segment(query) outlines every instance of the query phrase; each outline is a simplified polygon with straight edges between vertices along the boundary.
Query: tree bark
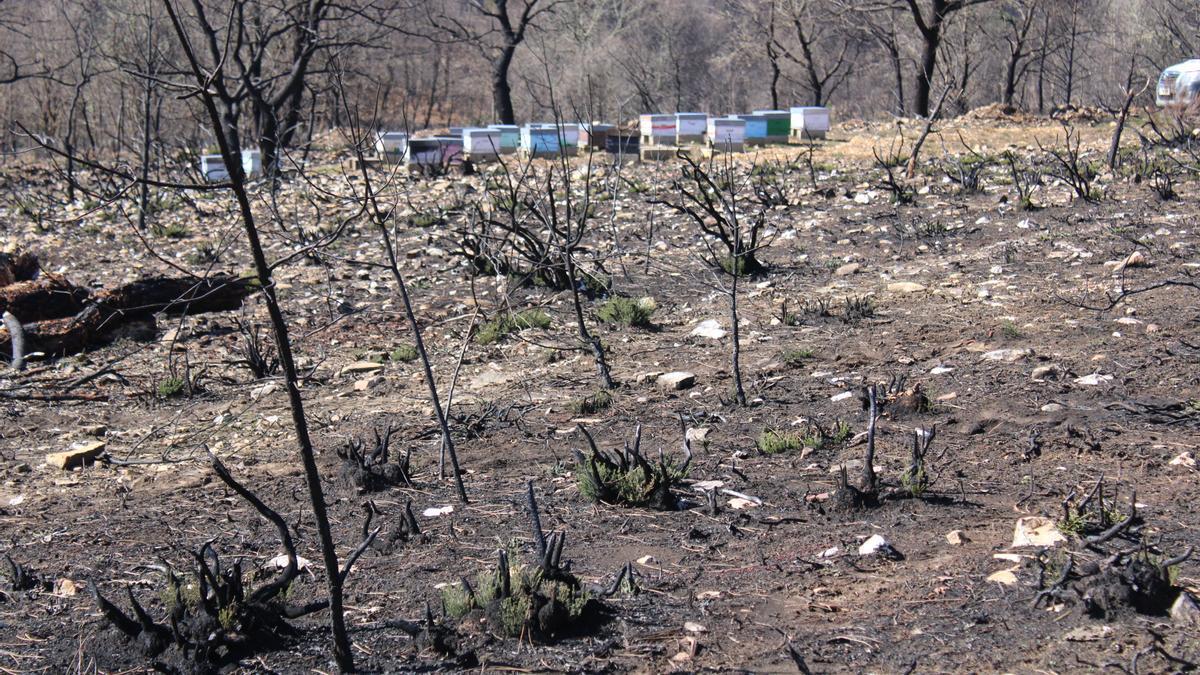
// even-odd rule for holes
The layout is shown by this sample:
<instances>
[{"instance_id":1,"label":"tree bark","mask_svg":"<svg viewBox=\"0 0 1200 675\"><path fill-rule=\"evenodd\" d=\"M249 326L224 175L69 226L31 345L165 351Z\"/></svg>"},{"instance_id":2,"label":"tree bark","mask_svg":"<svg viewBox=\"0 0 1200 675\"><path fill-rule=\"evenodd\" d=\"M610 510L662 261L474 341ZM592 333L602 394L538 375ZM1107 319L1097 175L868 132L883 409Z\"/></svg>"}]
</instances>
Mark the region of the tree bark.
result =
<instances>
[{"instance_id":1,"label":"tree bark","mask_svg":"<svg viewBox=\"0 0 1200 675\"><path fill-rule=\"evenodd\" d=\"M492 73L493 105L495 116L499 123L509 125L515 124L515 115L513 109L511 87L509 80L509 72L516 48L516 44L507 44L501 51L500 55L494 63Z\"/></svg>"}]
</instances>

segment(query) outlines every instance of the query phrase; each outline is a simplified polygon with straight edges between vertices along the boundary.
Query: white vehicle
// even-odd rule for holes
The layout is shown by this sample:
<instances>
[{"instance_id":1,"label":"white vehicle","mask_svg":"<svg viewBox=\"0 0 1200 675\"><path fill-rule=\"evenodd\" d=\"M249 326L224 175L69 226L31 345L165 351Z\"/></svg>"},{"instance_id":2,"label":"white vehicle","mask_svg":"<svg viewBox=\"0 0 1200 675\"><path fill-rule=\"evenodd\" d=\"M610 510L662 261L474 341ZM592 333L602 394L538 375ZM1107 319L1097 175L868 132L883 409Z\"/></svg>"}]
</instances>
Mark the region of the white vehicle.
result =
<instances>
[{"instance_id":1,"label":"white vehicle","mask_svg":"<svg viewBox=\"0 0 1200 675\"><path fill-rule=\"evenodd\" d=\"M1188 105L1200 98L1200 59L1193 59L1171 66L1164 70L1159 79L1156 91L1156 104L1161 107L1176 105Z\"/></svg>"}]
</instances>

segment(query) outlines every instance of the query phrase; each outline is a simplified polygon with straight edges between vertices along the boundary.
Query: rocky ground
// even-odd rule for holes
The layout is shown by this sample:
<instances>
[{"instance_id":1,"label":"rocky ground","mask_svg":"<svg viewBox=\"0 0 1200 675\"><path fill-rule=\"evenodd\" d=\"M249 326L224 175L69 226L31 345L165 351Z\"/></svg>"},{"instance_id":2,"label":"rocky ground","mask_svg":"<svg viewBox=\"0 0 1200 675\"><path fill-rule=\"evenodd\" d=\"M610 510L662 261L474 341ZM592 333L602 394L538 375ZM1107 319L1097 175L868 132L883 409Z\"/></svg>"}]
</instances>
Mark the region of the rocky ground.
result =
<instances>
[{"instance_id":1,"label":"rocky ground","mask_svg":"<svg viewBox=\"0 0 1200 675\"><path fill-rule=\"evenodd\" d=\"M1158 196L1147 160L1132 151L1119 172L1099 171L1089 201L1055 178L1046 152L1062 129L1048 119L1001 123L978 116L957 123L985 161L978 191L963 191L954 180L971 161L952 125L929 141L908 204L896 204L868 148L895 149L890 127L847 125L816 150L811 174L799 148L767 153L777 201L766 213L765 273L740 280L741 367L749 404L733 399L728 279L714 269L695 223L657 202L677 200L678 163L595 167L599 199L581 257L588 269L612 278L610 292L654 308L646 327L599 322L607 294L584 301L587 321L606 347L617 388L599 405L592 357L578 350L570 293L467 272L459 234L501 171L440 178L399 175L385 193L410 289L444 398L452 388L451 418L470 502L462 505L438 470L439 433L381 241L351 197L363 188L330 151L304 177L290 176L276 196L257 185L255 199L272 260L300 253L278 269L279 289L292 330L339 553L346 556L362 538L365 501L373 499L384 534L399 531L408 500L423 535L367 551L348 578L346 614L359 667L365 670L794 671L1177 671L1200 664L1199 572L1195 560L1173 561L1199 542L1195 454L1200 418L1196 286L1170 286L1109 302L1112 292L1188 278L1200 264L1195 175L1174 171L1175 200ZM301 557L313 561L287 592L302 601L322 598L320 557L284 392L276 376L257 378L244 363L245 325L269 335L262 301L253 295L241 311L158 317L154 332L134 331L80 355L40 359L0 375L0 510L5 552L32 577L0 581L0 666L7 672L137 671L156 661L102 618L87 584L128 609L127 587L158 621L169 612L162 566L186 573L206 541L258 585L281 550L275 528L214 475L205 447L290 524ZM143 275L250 270L233 203L222 193L159 194L153 232L137 233L128 203L65 199L60 181L43 167L3 167L5 243L37 253L44 269L87 288L112 287ZM505 637L493 615L445 616L452 586L494 567L498 548L533 566L536 547L523 495L533 482L545 530L566 533L562 557L594 599L582 618L552 635ZM574 450L587 451L582 422L602 449L619 449L640 423L646 457L682 458L683 420L695 455L667 511L590 502L580 490ZM332 669L325 611L289 622L297 630L219 667L280 672ZM411 451L410 481L367 494L347 480L338 449L393 425L392 454ZM876 429L879 503L850 508L838 480L844 466L852 484L862 472L869 420L859 395L873 383L887 401ZM483 346L474 334L509 309L544 311L550 322ZM1045 178L1024 209L1001 151L1007 148ZM451 645L411 639L396 620L422 621L427 604ZM915 431L935 429L922 482L907 474ZM66 470L48 464L46 455L90 444L100 458ZM1111 126L1080 125L1085 161L1099 161ZM602 593L628 562L639 592ZM26 400L65 392L87 400ZM734 169L747 180L752 154Z\"/></svg>"}]
</instances>

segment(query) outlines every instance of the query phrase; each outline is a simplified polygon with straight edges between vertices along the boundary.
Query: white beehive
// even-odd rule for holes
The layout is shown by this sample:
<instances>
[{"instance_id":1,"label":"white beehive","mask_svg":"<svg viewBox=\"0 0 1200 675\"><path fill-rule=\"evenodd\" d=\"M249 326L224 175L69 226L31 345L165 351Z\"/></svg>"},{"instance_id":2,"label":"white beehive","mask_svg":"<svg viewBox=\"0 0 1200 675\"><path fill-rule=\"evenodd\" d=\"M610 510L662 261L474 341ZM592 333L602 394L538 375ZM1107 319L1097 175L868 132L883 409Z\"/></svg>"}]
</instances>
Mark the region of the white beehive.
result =
<instances>
[{"instance_id":1,"label":"white beehive","mask_svg":"<svg viewBox=\"0 0 1200 675\"><path fill-rule=\"evenodd\" d=\"M706 133L709 143L714 150L739 152L744 150L746 138L746 120L735 117L726 117L724 118L711 118L708 122Z\"/></svg>"},{"instance_id":2,"label":"white beehive","mask_svg":"<svg viewBox=\"0 0 1200 675\"><path fill-rule=\"evenodd\" d=\"M381 156L385 156L389 155L403 157L407 151L408 141L408 134L404 132L386 131L378 132L375 145L377 153Z\"/></svg>"},{"instance_id":3,"label":"white beehive","mask_svg":"<svg viewBox=\"0 0 1200 675\"><path fill-rule=\"evenodd\" d=\"M262 171L262 166L261 151L248 149L242 151L241 155L242 159L242 168L246 178L258 176Z\"/></svg>"},{"instance_id":4,"label":"white beehive","mask_svg":"<svg viewBox=\"0 0 1200 675\"><path fill-rule=\"evenodd\" d=\"M820 139L825 137L830 127L830 116L828 108L812 106L791 108L791 136L795 139Z\"/></svg>"},{"instance_id":5,"label":"white beehive","mask_svg":"<svg viewBox=\"0 0 1200 675\"><path fill-rule=\"evenodd\" d=\"M501 130L490 128L468 128L463 130L463 148L468 157L473 160L495 158L501 151Z\"/></svg>"},{"instance_id":6,"label":"white beehive","mask_svg":"<svg viewBox=\"0 0 1200 675\"><path fill-rule=\"evenodd\" d=\"M676 116L672 114L644 114L639 116L639 127L641 135L641 145L673 145L676 139Z\"/></svg>"},{"instance_id":7,"label":"white beehive","mask_svg":"<svg viewBox=\"0 0 1200 675\"><path fill-rule=\"evenodd\" d=\"M676 141L679 145L703 143L709 116L705 113L678 113L675 115L676 121Z\"/></svg>"},{"instance_id":8,"label":"white beehive","mask_svg":"<svg viewBox=\"0 0 1200 675\"><path fill-rule=\"evenodd\" d=\"M200 172L206 181L215 182L225 181L229 179L229 172L221 155L201 155L200 160Z\"/></svg>"}]
</instances>

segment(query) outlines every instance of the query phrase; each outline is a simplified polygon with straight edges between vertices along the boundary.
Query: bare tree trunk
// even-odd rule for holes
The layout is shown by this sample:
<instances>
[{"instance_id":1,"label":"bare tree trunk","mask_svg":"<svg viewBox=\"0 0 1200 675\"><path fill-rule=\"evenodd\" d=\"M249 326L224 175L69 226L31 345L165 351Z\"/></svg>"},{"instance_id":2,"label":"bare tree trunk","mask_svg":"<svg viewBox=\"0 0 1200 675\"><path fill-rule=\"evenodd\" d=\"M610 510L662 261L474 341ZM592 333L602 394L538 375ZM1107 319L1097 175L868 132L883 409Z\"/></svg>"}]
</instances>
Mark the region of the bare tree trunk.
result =
<instances>
[{"instance_id":1,"label":"bare tree trunk","mask_svg":"<svg viewBox=\"0 0 1200 675\"><path fill-rule=\"evenodd\" d=\"M348 673L354 671L354 662L344 618L343 595L343 580L331 532L321 480L308 427L287 325L277 298L272 269L265 256L246 186L237 139L229 135L229 105L223 114L218 109L214 94L208 87L209 80L192 50L186 29L182 25L171 0L163 0L177 37L196 80L197 91L206 109L224 161L229 170L231 188L237 201L257 277L275 336L278 355L291 410L292 421L320 544L328 586L331 628L334 640L334 656L340 670ZM231 127L236 131L236 114Z\"/></svg>"},{"instance_id":2,"label":"bare tree trunk","mask_svg":"<svg viewBox=\"0 0 1200 675\"><path fill-rule=\"evenodd\" d=\"M509 79L509 72L517 44L506 44L502 51L500 56L493 65L492 76L493 104L495 118L502 124L510 125L515 124L515 116L512 101L512 94Z\"/></svg>"}]
</instances>

